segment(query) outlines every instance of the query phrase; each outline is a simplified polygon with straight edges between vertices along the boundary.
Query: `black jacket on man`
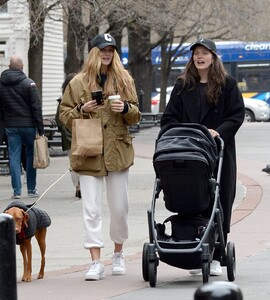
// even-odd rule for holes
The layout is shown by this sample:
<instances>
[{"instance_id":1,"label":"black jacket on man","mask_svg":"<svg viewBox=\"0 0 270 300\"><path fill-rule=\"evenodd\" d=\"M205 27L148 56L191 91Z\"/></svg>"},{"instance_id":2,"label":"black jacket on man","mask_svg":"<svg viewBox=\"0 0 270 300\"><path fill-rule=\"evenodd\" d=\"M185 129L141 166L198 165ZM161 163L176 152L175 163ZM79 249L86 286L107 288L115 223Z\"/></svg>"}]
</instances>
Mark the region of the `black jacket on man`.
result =
<instances>
[{"instance_id":1,"label":"black jacket on man","mask_svg":"<svg viewBox=\"0 0 270 300\"><path fill-rule=\"evenodd\" d=\"M2 107L4 111L4 124L6 128L11 127L36 127L40 135L44 134L43 129L43 125L42 110L39 95L34 81L29 78L25 75L23 71L16 69L7 69L1 73L0 86L0 107Z\"/></svg>"},{"instance_id":2,"label":"black jacket on man","mask_svg":"<svg viewBox=\"0 0 270 300\"><path fill-rule=\"evenodd\" d=\"M245 116L245 108L242 96L238 88L236 80L232 77L228 75L217 105L212 105L206 102L201 103L200 113L198 115L198 99L200 99L198 87L194 87L193 89L183 90L182 84L181 80L178 80L171 94L170 100L161 119L161 127L171 123L198 123L203 125L210 129L216 130L224 141L225 146L224 151L224 157L223 166L221 174L221 182L220 199L224 213L224 222L223 227L225 232L230 232L231 209L234 201L236 190L236 160L235 135L242 124Z\"/></svg>"}]
</instances>

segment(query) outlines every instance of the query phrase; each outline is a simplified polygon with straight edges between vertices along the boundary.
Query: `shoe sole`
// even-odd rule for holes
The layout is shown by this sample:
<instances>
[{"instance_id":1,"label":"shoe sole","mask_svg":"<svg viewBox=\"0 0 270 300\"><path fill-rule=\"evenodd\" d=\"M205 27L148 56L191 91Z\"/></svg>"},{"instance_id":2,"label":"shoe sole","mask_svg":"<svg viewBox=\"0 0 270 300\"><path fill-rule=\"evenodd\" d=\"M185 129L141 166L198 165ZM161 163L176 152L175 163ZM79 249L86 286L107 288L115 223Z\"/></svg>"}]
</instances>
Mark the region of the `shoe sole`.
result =
<instances>
[{"instance_id":1,"label":"shoe sole","mask_svg":"<svg viewBox=\"0 0 270 300\"><path fill-rule=\"evenodd\" d=\"M223 275L222 272L211 272L210 270L210 276L222 276Z\"/></svg>"},{"instance_id":2,"label":"shoe sole","mask_svg":"<svg viewBox=\"0 0 270 300\"><path fill-rule=\"evenodd\" d=\"M223 275L222 271L221 273L219 272L210 272L210 276L222 276ZM197 273L190 273L190 275L200 275L201 277L202 273L201 271Z\"/></svg>"},{"instance_id":3,"label":"shoe sole","mask_svg":"<svg viewBox=\"0 0 270 300\"><path fill-rule=\"evenodd\" d=\"M126 273L126 271L112 271L112 274L113 276L118 275L125 275Z\"/></svg>"},{"instance_id":4,"label":"shoe sole","mask_svg":"<svg viewBox=\"0 0 270 300\"><path fill-rule=\"evenodd\" d=\"M196 269L198 270L193 269L195 270L190 270L189 273L191 275L195 275L202 274L202 273L201 269Z\"/></svg>"},{"instance_id":5,"label":"shoe sole","mask_svg":"<svg viewBox=\"0 0 270 300\"><path fill-rule=\"evenodd\" d=\"M105 278L105 274L102 274L98 276L85 276L85 281L97 281Z\"/></svg>"}]
</instances>

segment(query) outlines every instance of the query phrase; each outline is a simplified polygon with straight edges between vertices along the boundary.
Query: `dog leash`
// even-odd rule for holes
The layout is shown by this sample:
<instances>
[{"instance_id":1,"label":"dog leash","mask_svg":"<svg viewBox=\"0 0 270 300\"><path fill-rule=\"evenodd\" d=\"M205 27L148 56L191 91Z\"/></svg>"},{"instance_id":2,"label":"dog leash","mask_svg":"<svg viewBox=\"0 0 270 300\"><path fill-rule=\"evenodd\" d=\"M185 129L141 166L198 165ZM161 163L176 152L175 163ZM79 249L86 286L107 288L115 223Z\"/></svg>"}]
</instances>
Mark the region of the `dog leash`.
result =
<instances>
[{"instance_id":1,"label":"dog leash","mask_svg":"<svg viewBox=\"0 0 270 300\"><path fill-rule=\"evenodd\" d=\"M32 209L43 197L51 188L63 178L66 174L70 172L70 170L67 170L67 171L47 188L40 196L26 211L26 213Z\"/></svg>"}]
</instances>

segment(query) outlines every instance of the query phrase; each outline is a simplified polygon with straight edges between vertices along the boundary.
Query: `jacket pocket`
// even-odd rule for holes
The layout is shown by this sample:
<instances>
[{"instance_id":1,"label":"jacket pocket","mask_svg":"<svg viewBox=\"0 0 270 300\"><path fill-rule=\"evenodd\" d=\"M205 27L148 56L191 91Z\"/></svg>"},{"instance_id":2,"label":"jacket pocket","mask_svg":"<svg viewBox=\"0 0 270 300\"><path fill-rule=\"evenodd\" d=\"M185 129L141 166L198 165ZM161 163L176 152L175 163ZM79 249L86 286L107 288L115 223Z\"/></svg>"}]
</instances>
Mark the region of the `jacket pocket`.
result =
<instances>
[{"instance_id":1,"label":"jacket pocket","mask_svg":"<svg viewBox=\"0 0 270 300\"><path fill-rule=\"evenodd\" d=\"M131 145L132 143L133 138L128 134L123 134L125 135L120 135L116 136L116 141L120 143L122 142L126 144L127 145Z\"/></svg>"},{"instance_id":2,"label":"jacket pocket","mask_svg":"<svg viewBox=\"0 0 270 300\"><path fill-rule=\"evenodd\" d=\"M118 163L121 169L124 169L132 165L134 160L134 151L132 143L132 137L128 134L124 134L126 135L120 135L116 137L116 142L115 140L116 146L116 152L119 160Z\"/></svg>"},{"instance_id":3,"label":"jacket pocket","mask_svg":"<svg viewBox=\"0 0 270 300\"><path fill-rule=\"evenodd\" d=\"M93 171L97 172L101 170L102 164L102 155L99 155L95 157L85 157L73 155L72 154L70 160L71 168L75 171Z\"/></svg>"}]
</instances>

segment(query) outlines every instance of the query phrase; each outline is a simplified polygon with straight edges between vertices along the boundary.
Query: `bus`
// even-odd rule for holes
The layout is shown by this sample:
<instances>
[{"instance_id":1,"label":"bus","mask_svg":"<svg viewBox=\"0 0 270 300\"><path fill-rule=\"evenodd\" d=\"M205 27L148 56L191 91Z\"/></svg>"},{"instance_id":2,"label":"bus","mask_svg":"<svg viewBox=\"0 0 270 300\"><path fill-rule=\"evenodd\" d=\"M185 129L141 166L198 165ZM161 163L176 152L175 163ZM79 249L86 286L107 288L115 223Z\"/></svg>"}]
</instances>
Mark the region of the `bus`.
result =
<instances>
[{"instance_id":1,"label":"bus","mask_svg":"<svg viewBox=\"0 0 270 300\"><path fill-rule=\"evenodd\" d=\"M216 42L217 49L217 53L221 59L227 72L236 78L240 89L244 98L253 98L263 100L270 104L270 42L253 42L231 41L223 41L221 42ZM183 70L191 55L191 51L189 51L190 44L184 44L179 51L171 70L170 77L168 81L168 86L172 86L177 78ZM160 82L161 56L160 46L152 50L152 61L155 72L154 83ZM128 52L127 48L123 48L123 52L122 61L125 66L128 62ZM184 53L183 55L179 55L179 53ZM156 88L158 85L154 84Z\"/></svg>"}]
</instances>

